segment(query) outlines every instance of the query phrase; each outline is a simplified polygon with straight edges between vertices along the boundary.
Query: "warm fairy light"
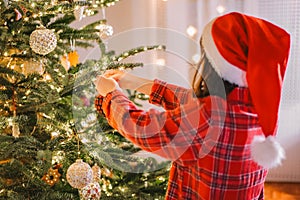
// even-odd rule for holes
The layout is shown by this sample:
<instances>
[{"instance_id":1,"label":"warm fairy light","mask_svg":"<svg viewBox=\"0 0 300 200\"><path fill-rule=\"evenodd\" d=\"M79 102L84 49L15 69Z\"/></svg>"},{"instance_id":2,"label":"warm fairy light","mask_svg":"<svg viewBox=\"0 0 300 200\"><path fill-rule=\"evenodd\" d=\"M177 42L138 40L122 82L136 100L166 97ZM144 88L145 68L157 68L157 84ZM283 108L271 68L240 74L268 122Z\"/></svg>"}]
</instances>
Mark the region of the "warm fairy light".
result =
<instances>
[{"instance_id":1,"label":"warm fairy light","mask_svg":"<svg viewBox=\"0 0 300 200\"><path fill-rule=\"evenodd\" d=\"M8 52L4 52L3 56L4 54L4 56L8 56Z\"/></svg>"},{"instance_id":2,"label":"warm fairy light","mask_svg":"<svg viewBox=\"0 0 300 200\"><path fill-rule=\"evenodd\" d=\"M95 12L89 9L86 9L85 12L87 16L92 16L96 13Z\"/></svg>"},{"instance_id":3,"label":"warm fairy light","mask_svg":"<svg viewBox=\"0 0 300 200\"><path fill-rule=\"evenodd\" d=\"M48 81L51 80L51 76L48 74L47 73L44 77L44 80Z\"/></svg>"},{"instance_id":4,"label":"warm fairy light","mask_svg":"<svg viewBox=\"0 0 300 200\"><path fill-rule=\"evenodd\" d=\"M35 8L33 7L35 7L35 3L31 3L31 7Z\"/></svg>"},{"instance_id":5,"label":"warm fairy light","mask_svg":"<svg viewBox=\"0 0 300 200\"><path fill-rule=\"evenodd\" d=\"M149 183L146 181L145 180L144 185L146 188L149 186Z\"/></svg>"},{"instance_id":6,"label":"warm fairy light","mask_svg":"<svg viewBox=\"0 0 300 200\"><path fill-rule=\"evenodd\" d=\"M156 64L160 66L165 66L166 62L166 60L162 58L156 60Z\"/></svg>"},{"instance_id":7,"label":"warm fairy light","mask_svg":"<svg viewBox=\"0 0 300 200\"><path fill-rule=\"evenodd\" d=\"M162 50L166 48L162 45L159 45L157 49Z\"/></svg>"},{"instance_id":8,"label":"warm fairy light","mask_svg":"<svg viewBox=\"0 0 300 200\"><path fill-rule=\"evenodd\" d=\"M192 56L192 59L194 63L198 63L200 60L200 55L198 54L196 54Z\"/></svg>"},{"instance_id":9,"label":"warm fairy light","mask_svg":"<svg viewBox=\"0 0 300 200\"><path fill-rule=\"evenodd\" d=\"M122 187L119 187L119 188L121 192L125 192L126 188Z\"/></svg>"},{"instance_id":10,"label":"warm fairy light","mask_svg":"<svg viewBox=\"0 0 300 200\"><path fill-rule=\"evenodd\" d=\"M218 5L217 8L216 8L218 13L221 14L225 12L225 7L222 5Z\"/></svg>"},{"instance_id":11,"label":"warm fairy light","mask_svg":"<svg viewBox=\"0 0 300 200\"><path fill-rule=\"evenodd\" d=\"M7 121L9 126L12 126L13 122L13 119L12 118L8 118L8 120ZM7 103L7 102L6 101L6 103Z\"/></svg>"},{"instance_id":12,"label":"warm fairy light","mask_svg":"<svg viewBox=\"0 0 300 200\"><path fill-rule=\"evenodd\" d=\"M52 132L51 135L52 138L55 138L59 136L60 134L57 132Z\"/></svg>"},{"instance_id":13,"label":"warm fairy light","mask_svg":"<svg viewBox=\"0 0 300 200\"><path fill-rule=\"evenodd\" d=\"M197 29L193 26L191 25L190 24L186 30L186 34L187 32L188 36L193 37L197 34Z\"/></svg>"},{"instance_id":14,"label":"warm fairy light","mask_svg":"<svg viewBox=\"0 0 300 200\"><path fill-rule=\"evenodd\" d=\"M161 181L165 181L165 177L161 176L157 178L159 179L157 180Z\"/></svg>"},{"instance_id":15,"label":"warm fairy light","mask_svg":"<svg viewBox=\"0 0 300 200\"><path fill-rule=\"evenodd\" d=\"M31 90L27 90L25 93L25 95L29 95L31 92Z\"/></svg>"}]
</instances>

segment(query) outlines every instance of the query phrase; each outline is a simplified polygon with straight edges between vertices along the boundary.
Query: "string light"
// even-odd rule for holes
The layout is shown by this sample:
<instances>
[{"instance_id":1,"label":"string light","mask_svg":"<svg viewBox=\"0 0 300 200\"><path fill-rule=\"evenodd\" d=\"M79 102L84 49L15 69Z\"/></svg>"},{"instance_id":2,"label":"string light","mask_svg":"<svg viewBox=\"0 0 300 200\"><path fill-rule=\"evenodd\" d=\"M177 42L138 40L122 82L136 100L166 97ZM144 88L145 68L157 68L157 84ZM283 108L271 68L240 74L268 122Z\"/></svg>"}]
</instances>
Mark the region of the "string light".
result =
<instances>
[{"instance_id":1,"label":"string light","mask_svg":"<svg viewBox=\"0 0 300 200\"><path fill-rule=\"evenodd\" d=\"M163 58L158 59L156 60L156 64L160 66L165 66L166 64L166 60Z\"/></svg>"},{"instance_id":2,"label":"string light","mask_svg":"<svg viewBox=\"0 0 300 200\"><path fill-rule=\"evenodd\" d=\"M196 54L192 56L192 59L194 63L198 63L200 61L200 57L202 57L198 54Z\"/></svg>"},{"instance_id":3,"label":"string light","mask_svg":"<svg viewBox=\"0 0 300 200\"><path fill-rule=\"evenodd\" d=\"M197 30L194 26L190 25L189 25L186 31L186 33L187 33L189 37L194 37L197 33L198 31Z\"/></svg>"},{"instance_id":4,"label":"string light","mask_svg":"<svg viewBox=\"0 0 300 200\"><path fill-rule=\"evenodd\" d=\"M223 0L220 0L218 5L216 9L219 14L223 14L224 13L226 9L224 5Z\"/></svg>"}]
</instances>

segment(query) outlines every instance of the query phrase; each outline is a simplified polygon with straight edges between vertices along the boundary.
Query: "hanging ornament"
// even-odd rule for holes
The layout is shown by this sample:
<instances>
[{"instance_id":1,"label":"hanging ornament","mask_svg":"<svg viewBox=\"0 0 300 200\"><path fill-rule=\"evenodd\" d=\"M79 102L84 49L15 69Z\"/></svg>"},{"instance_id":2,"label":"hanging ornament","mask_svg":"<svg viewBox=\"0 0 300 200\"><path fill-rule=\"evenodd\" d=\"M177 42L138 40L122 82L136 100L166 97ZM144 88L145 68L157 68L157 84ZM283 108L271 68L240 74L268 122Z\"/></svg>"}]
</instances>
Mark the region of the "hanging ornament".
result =
<instances>
[{"instance_id":1,"label":"hanging ornament","mask_svg":"<svg viewBox=\"0 0 300 200\"><path fill-rule=\"evenodd\" d=\"M28 74L33 74L35 73L41 75L44 73L44 69L42 61L38 61L30 60L29 61L25 61L23 65L22 73L26 76L30 75Z\"/></svg>"},{"instance_id":2,"label":"hanging ornament","mask_svg":"<svg viewBox=\"0 0 300 200\"><path fill-rule=\"evenodd\" d=\"M101 196L101 188L98 182L93 182L89 184L83 188L79 190L80 198L83 200L99 200Z\"/></svg>"},{"instance_id":3,"label":"hanging ornament","mask_svg":"<svg viewBox=\"0 0 300 200\"><path fill-rule=\"evenodd\" d=\"M96 164L92 167L93 177L93 181L95 182L99 182L101 178L101 171L100 167Z\"/></svg>"},{"instance_id":4,"label":"hanging ornament","mask_svg":"<svg viewBox=\"0 0 300 200\"><path fill-rule=\"evenodd\" d=\"M26 7L22 6L20 6L21 9L24 15L26 15L26 14L28 11Z\"/></svg>"},{"instance_id":5,"label":"hanging ornament","mask_svg":"<svg viewBox=\"0 0 300 200\"><path fill-rule=\"evenodd\" d=\"M57 44L57 39L55 33L51 30L44 28L46 27L41 26L31 33L30 38L30 42L29 40L30 46L35 53L43 55L46 55L51 52L56 48Z\"/></svg>"},{"instance_id":6,"label":"hanging ornament","mask_svg":"<svg viewBox=\"0 0 300 200\"><path fill-rule=\"evenodd\" d=\"M21 12L17 9L15 8L14 10L16 15L15 20L18 21L22 18L22 16Z\"/></svg>"},{"instance_id":7,"label":"hanging ornament","mask_svg":"<svg viewBox=\"0 0 300 200\"><path fill-rule=\"evenodd\" d=\"M102 10L102 20L100 21L100 25L99 25L95 28L99 30L99 35L102 40L106 39L111 36L113 35L113 27L107 24L105 9L105 7L103 7Z\"/></svg>"},{"instance_id":8,"label":"hanging ornament","mask_svg":"<svg viewBox=\"0 0 300 200\"><path fill-rule=\"evenodd\" d=\"M16 122L12 124L12 136L16 138L18 138L20 134L20 130L18 124L18 122L17 124Z\"/></svg>"},{"instance_id":9,"label":"hanging ornament","mask_svg":"<svg viewBox=\"0 0 300 200\"><path fill-rule=\"evenodd\" d=\"M90 106L91 102L90 103L90 98L88 98L88 97L84 95L80 97L81 101L82 101L82 105L86 107Z\"/></svg>"},{"instance_id":10,"label":"hanging ornament","mask_svg":"<svg viewBox=\"0 0 300 200\"><path fill-rule=\"evenodd\" d=\"M57 183L59 182L61 175L59 172L59 170L57 167L56 169L50 168L48 171L42 178L43 181L52 187L53 186Z\"/></svg>"},{"instance_id":11,"label":"hanging ornament","mask_svg":"<svg viewBox=\"0 0 300 200\"><path fill-rule=\"evenodd\" d=\"M71 66L75 67L79 62L79 54L77 53L75 43L77 42L74 40L70 39L70 42L71 52L68 53L68 59L69 61Z\"/></svg>"},{"instance_id":12,"label":"hanging ornament","mask_svg":"<svg viewBox=\"0 0 300 200\"><path fill-rule=\"evenodd\" d=\"M79 62L79 55L76 50L75 47L75 40L72 40L71 38L70 42L71 52L68 53L61 57L61 63L67 72L73 65L73 67L77 67L76 66Z\"/></svg>"},{"instance_id":13,"label":"hanging ornament","mask_svg":"<svg viewBox=\"0 0 300 200\"><path fill-rule=\"evenodd\" d=\"M77 159L75 163L74 163L68 168L66 176L68 182L71 186L75 188L80 189L86 186L90 183L92 182L93 177L93 173L91 168L88 164L84 162L80 159Z\"/></svg>"},{"instance_id":14,"label":"hanging ornament","mask_svg":"<svg viewBox=\"0 0 300 200\"><path fill-rule=\"evenodd\" d=\"M67 72L69 71L67 70L69 70L71 65L68 58L68 54L67 54L61 57L61 63L63 67L64 67Z\"/></svg>"},{"instance_id":15,"label":"hanging ornament","mask_svg":"<svg viewBox=\"0 0 300 200\"><path fill-rule=\"evenodd\" d=\"M71 66L75 67L79 62L79 56L76 50L73 51L68 53L68 59L70 63L70 67Z\"/></svg>"},{"instance_id":16,"label":"hanging ornament","mask_svg":"<svg viewBox=\"0 0 300 200\"><path fill-rule=\"evenodd\" d=\"M105 168L102 170L102 174L106 176L107 177L113 178L111 177L113 177L113 173L111 172L112 171L107 168Z\"/></svg>"},{"instance_id":17,"label":"hanging ornament","mask_svg":"<svg viewBox=\"0 0 300 200\"><path fill-rule=\"evenodd\" d=\"M113 35L113 28L112 26L107 24L107 20L103 19L105 20L101 20L100 25L99 25L95 28L99 30L99 35L102 40L106 39L111 36Z\"/></svg>"}]
</instances>

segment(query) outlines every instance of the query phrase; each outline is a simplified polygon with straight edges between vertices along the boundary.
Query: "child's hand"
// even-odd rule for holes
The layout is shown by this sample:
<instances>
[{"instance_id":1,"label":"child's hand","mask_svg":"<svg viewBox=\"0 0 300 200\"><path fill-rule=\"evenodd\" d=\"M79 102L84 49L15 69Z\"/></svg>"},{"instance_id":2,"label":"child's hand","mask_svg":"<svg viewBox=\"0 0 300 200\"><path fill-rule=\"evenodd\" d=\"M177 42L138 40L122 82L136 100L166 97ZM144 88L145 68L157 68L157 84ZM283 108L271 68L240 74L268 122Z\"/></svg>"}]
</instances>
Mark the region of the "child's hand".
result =
<instances>
[{"instance_id":1,"label":"child's hand","mask_svg":"<svg viewBox=\"0 0 300 200\"><path fill-rule=\"evenodd\" d=\"M119 70L108 70L104 73L103 77L104 76L107 78L112 78L118 82L120 87L124 89L127 89L136 90L145 94L149 94L153 83L153 81L148 79L143 78L132 74L125 71Z\"/></svg>"},{"instance_id":2,"label":"child's hand","mask_svg":"<svg viewBox=\"0 0 300 200\"><path fill-rule=\"evenodd\" d=\"M108 70L102 75L107 78L112 78L116 80L118 82L128 73L122 70Z\"/></svg>"},{"instance_id":3,"label":"child's hand","mask_svg":"<svg viewBox=\"0 0 300 200\"><path fill-rule=\"evenodd\" d=\"M136 88L132 88L135 84L135 82L136 76L132 75L125 71L121 70L108 70L102 75L105 76L107 78L112 78L117 81L120 87L124 89L134 89Z\"/></svg>"},{"instance_id":4,"label":"child's hand","mask_svg":"<svg viewBox=\"0 0 300 200\"><path fill-rule=\"evenodd\" d=\"M105 97L107 94L117 89L120 90L121 90L118 84L115 79L110 78L106 78L106 77L102 75L97 77L94 83L95 83L96 87L97 90L100 95Z\"/></svg>"}]
</instances>

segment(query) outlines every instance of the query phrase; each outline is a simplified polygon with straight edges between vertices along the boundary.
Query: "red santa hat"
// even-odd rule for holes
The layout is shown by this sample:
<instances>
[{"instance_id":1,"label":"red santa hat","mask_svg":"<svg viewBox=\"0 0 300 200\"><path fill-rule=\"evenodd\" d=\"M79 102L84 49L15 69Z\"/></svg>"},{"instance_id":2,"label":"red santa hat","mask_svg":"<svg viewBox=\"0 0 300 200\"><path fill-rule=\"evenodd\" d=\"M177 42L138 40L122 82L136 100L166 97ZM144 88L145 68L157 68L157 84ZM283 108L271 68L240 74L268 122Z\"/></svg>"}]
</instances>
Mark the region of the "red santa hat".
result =
<instances>
[{"instance_id":1,"label":"red santa hat","mask_svg":"<svg viewBox=\"0 0 300 200\"><path fill-rule=\"evenodd\" d=\"M284 75L287 65L290 47L290 36L285 30L269 22L255 17L249 16L234 12L217 18L208 23L204 29L202 36L202 46L208 59L215 70L223 79L243 87L248 87L256 111L257 111L259 122L265 135L261 137L256 136L253 140L251 148L252 158L259 164L267 168L271 168L278 165L284 157L284 150L274 138L277 130L278 112L280 101L282 84Z\"/></svg>"}]
</instances>

